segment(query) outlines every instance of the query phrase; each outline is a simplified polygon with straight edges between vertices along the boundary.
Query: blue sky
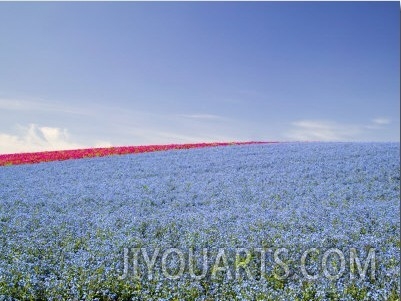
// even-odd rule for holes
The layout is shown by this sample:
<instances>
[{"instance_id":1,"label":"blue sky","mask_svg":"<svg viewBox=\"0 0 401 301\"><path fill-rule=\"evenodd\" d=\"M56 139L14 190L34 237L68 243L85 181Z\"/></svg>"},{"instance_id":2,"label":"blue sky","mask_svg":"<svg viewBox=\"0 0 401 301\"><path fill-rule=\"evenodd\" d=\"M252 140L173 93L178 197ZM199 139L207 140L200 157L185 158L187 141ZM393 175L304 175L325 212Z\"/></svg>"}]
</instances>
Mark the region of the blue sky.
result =
<instances>
[{"instance_id":1,"label":"blue sky","mask_svg":"<svg viewBox=\"0 0 401 301\"><path fill-rule=\"evenodd\" d=\"M280 141L316 140L321 141L400 141L400 2L123 2L40 2L33 3L1 2L0 10L0 153L115 145L129 145L239 140Z\"/></svg>"}]
</instances>

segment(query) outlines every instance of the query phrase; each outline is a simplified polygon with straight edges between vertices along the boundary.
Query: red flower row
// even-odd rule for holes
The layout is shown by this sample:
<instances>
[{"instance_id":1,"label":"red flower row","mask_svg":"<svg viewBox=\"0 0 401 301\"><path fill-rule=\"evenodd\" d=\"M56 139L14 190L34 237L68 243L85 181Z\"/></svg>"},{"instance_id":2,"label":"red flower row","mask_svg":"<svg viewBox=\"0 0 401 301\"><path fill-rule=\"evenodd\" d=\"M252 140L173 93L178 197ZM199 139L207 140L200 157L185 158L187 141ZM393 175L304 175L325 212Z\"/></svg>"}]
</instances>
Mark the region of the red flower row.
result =
<instances>
[{"instance_id":1,"label":"red flower row","mask_svg":"<svg viewBox=\"0 0 401 301\"><path fill-rule=\"evenodd\" d=\"M26 153L8 154L0 155L0 166L36 163L54 161L59 161L71 159L75 159L116 155L139 153L168 150L177 149L185 149L206 147L231 145L252 144L265 143L263 142L229 142L227 143L209 143L187 144L154 145L142 146L128 146L120 147L98 148L94 148L71 150L50 151L40 152Z\"/></svg>"}]
</instances>

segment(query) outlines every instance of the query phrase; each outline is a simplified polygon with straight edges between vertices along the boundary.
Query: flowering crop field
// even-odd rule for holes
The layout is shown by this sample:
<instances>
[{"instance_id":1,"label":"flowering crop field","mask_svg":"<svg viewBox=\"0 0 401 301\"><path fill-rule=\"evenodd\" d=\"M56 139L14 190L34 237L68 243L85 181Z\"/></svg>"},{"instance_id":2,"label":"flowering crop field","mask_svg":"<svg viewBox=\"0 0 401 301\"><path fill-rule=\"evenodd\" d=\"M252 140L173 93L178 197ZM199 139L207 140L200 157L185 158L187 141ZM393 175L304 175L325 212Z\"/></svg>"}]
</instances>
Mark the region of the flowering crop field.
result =
<instances>
[{"instance_id":1,"label":"flowering crop field","mask_svg":"<svg viewBox=\"0 0 401 301\"><path fill-rule=\"evenodd\" d=\"M396 143L279 143L267 144L235 145L82 159L0 167L0 300L293 300L397 300L400 293L400 146Z\"/></svg>"},{"instance_id":2,"label":"flowering crop field","mask_svg":"<svg viewBox=\"0 0 401 301\"><path fill-rule=\"evenodd\" d=\"M183 149L198 148L216 146L251 144L259 144L265 142L222 142L220 143L208 143L186 144L155 145L137 146L110 147L100 148L92 148L72 150L49 151L41 152L26 153L4 154L0 154L0 166L11 165L28 164L45 162L56 161L61 161L71 159L77 159L95 157L99 157L115 155L129 154L136 153L134 154L149 152L170 150L173 149Z\"/></svg>"}]
</instances>

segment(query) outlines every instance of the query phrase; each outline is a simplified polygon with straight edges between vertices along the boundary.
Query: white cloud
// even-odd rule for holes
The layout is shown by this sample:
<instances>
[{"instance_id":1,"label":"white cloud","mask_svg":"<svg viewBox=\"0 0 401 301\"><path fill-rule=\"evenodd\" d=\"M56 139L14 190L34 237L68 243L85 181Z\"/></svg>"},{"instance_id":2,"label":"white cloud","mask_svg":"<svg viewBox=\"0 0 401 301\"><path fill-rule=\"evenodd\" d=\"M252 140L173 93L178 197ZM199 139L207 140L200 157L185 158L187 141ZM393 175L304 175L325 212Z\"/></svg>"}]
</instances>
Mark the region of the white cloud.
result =
<instances>
[{"instance_id":1,"label":"white cloud","mask_svg":"<svg viewBox=\"0 0 401 301\"><path fill-rule=\"evenodd\" d=\"M202 120L221 120L226 119L223 117L218 115L210 114L180 114L182 115L178 115L178 116L186 118Z\"/></svg>"},{"instance_id":2,"label":"white cloud","mask_svg":"<svg viewBox=\"0 0 401 301\"><path fill-rule=\"evenodd\" d=\"M326 121L306 120L300 120L292 123L293 129L286 136L293 140L304 141L349 141L355 139L361 132L360 126L354 125L338 124L338 123Z\"/></svg>"},{"instance_id":3,"label":"white cloud","mask_svg":"<svg viewBox=\"0 0 401 301\"><path fill-rule=\"evenodd\" d=\"M0 109L5 110L26 110L26 103L19 100L4 99L0 99Z\"/></svg>"},{"instance_id":4,"label":"white cloud","mask_svg":"<svg viewBox=\"0 0 401 301\"><path fill-rule=\"evenodd\" d=\"M159 144L182 143L188 143L211 142L233 141L237 139L229 136L219 134L215 132L209 131L202 131L194 130L196 131L186 130L176 130L173 128L166 128L162 130L156 127L151 127L141 128L127 128L125 132L126 137L132 137L132 141L138 141L132 144Z\"/></svg>"},{"instance_id":5,"label":"white cloud","mask_svg":"<svg viewBox=\"0 0 401 301\"><path fill-rule=\"evenodd\" d=\"M372 120L371 124L365 126L366 129L371 130L380 130L384 128L391 123L391 120L387 118L379 117Z\"/></svg>"},{"instance_id":6,"label":"white cloud","mask_svg":"<svg viewBox=\"0 0 401 301\"><path fill-rule=\"evenodd\" d=\"M386 118L385 118L379 117L381 118L376 118L372 120L374 124L381 125L385 125L390 124L390 119Z\"/></svg>"},{"instance_id":7,"label":"white cloud","mask_svg":"<svg viewBox=\"0 0 401 301\"><path fill-rule=\"evenodd\" d=\"M387 125L391 123L390 119L382 117L373 119L369 124L341 124L336 122L321 120L302 120L294 122L293 121L291 130L287 132L286 137L292 140L303 141L386 141L388 140L387 136L383 136L383 130L385 130Z\"/></svg>"},{"instance_id":8,"label":"white cloud","mask_svg":"<svg viewBox=\"0 0 401 301\"><path fill-rule=\"evenodd\" d=\"M189 134L183 133L185 134L174 132L155 132L155 135L158 139L163 140L167 143L188 143L211 142L227 142L237 140L228 136L216 134L212 134L208 135L206 133L202 135L199 133L195 134L187 133Z\"/></svg>"},{"instance_id":9,"label":"white cloud","mask_svg":"<svg viewBox=\"0 0 401 301\"><path fill-rule=\"evenodd\" d=\"M83 148L83 145L71 141L67 129L63 129L52 127L41 127L35 124L31 124L27 127L20 127L19 134L15 135L4 133L0 133L0 154L24 152L46 151L53 150L61 150Z\"/></svg>"},{"instance_id":10,"label":"white cloud","mask_svg":"<svg viewBox=\"0 0 401 301\"><path fill-rule=\"evenodd\" d=\"M10 111L28 111L33 112L31 111L41 112L39 111L46 112L58 112L71 114L88 115L92 114L89 109L85 109L81 106L74 107L65 105L55 101L53 102L46 101L40 100L22 100L16 99L0 98L0 109Z\"/></svg>"}]
</instances>

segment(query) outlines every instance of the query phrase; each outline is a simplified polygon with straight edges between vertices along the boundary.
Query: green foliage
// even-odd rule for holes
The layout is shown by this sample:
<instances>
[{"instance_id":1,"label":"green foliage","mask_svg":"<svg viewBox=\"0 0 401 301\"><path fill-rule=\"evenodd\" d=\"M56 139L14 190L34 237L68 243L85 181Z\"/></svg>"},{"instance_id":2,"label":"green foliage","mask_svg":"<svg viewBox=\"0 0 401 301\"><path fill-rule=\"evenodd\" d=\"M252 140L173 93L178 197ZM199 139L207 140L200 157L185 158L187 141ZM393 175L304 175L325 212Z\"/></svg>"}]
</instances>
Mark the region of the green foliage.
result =
<instances>
[{"instance_id":1,"label":"green foliage","mask_svg":"<svg viewBox=\"0 0 401 301\"><path fill-rule=\"evenodd\" d=\"M365 287L359 287L354 283L352 283L352 284L346 287L345 292L346 294L351 296L354 300L365 300L365 299L367 296L368 291L367 290Z\"/></svg>"}]
</instances>

